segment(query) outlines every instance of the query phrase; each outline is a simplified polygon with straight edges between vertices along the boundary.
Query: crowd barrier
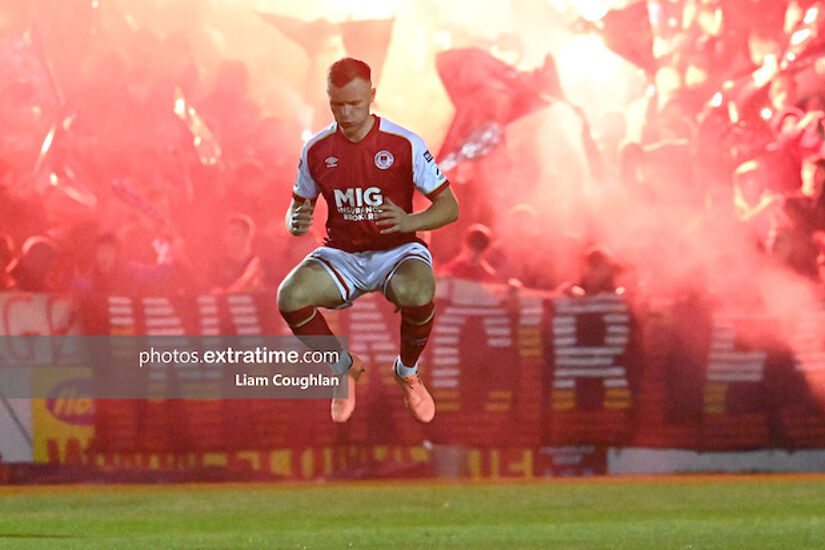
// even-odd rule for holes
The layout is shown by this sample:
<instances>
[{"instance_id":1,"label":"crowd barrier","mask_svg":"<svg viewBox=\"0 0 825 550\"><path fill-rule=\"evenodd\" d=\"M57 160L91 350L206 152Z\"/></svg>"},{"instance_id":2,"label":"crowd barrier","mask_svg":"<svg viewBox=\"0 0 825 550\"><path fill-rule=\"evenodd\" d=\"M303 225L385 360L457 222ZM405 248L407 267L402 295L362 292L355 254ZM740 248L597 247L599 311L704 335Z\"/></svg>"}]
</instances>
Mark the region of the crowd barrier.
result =
<instances>
[{"instance_id":1,"label":"crowd barrier","mask_svg":"<svg viewBox=\"0 0 825 550\"><path fill-rule=\"evenodd\" d=\"M398 314L379 294L366 295L351 308L325 314L334 332L349 335L350 346L369 366L359 382L358 407L351 421L341 426L329 421L329 401L268 399L227 400L73 399L72 384L55 380L55 392L46 399L6 400L0 414L0 450L8 462L72 466L87 476L102 472L152 472L165 475L223 476L230 479L447 475L479 477L601 474L611 471L611 463L632 472L629 450L693 453L706 459L717 453L777 452L785 456L825 449L825 414L818 395L825 384L825 344L816 327L825 327L825 307L811 319L801 319L796 342L752 336L771 333L771 320L707 306L700 299L660 300L639 305L614 294L572 298L450 279L440 280L435 327L420 365L439 409L433 424L419 425L408 416L390 369L397 352ZM175 297L104 297L75 308L56 295L0 293L0 334L59 334L82 331L118 335L220 334L288 334L271 295L218 295ZM798 454L806 469L822 457Z\"/></svg>"}]
</instances>

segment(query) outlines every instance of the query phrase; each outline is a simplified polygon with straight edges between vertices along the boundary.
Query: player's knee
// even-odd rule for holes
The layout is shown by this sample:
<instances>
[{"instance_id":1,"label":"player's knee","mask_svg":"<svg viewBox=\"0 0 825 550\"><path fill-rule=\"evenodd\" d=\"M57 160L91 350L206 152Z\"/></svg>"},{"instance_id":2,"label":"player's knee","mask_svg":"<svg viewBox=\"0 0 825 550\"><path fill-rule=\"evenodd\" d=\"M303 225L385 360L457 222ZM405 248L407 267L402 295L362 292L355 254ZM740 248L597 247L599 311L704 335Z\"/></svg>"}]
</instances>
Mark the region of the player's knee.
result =
<instances>
[{"instance_id":1,"label":"player's knee","mask_svg":"<svg viewBox=\"0 0 825 550\"><path fill-rule=\"evenodd\" d=\"M298 285L291 284L289 279L285 279L279 287L277 297L278 307L280 311L285 311L289 312L298 310L309 305L309 298L306 292Z\"/></svg>"},{"instance_id":2,"label":"player's knee","mask_svg":"<svg viewBox=\"0 0 825 550\"><path fill-rule=\"evenodd\" d=\"M411 283L400 284L393 287L393 292L397 306L420 306L425 305L432 301L434 296L434 285L429 281L418 281Z\"/></svg>"}]
</instances>

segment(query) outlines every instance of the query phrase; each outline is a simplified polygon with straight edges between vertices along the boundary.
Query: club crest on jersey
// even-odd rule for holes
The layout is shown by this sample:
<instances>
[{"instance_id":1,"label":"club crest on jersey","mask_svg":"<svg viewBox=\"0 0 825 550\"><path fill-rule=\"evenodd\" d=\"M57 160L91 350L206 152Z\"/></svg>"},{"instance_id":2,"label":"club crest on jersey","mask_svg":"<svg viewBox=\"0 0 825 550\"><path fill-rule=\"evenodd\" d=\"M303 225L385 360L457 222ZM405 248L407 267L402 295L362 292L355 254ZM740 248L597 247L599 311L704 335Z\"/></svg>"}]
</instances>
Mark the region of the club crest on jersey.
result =
<instances>
[{"instance_id":1,"label":"club crest on jersey","mask_svg":"<svg viewBox=\"0 0 825 550\"><path fill-rule=\"evenodd\" d=\"M374 160L376 166L380 169L385 170L392 166L394 161L394 157L389 151L385 150L381 150L375 155Z\"/></svg>"},{"instance_id":2,"label":"club crest on jersey","mask_svg":"<svg viewBox=\"0 0 825 550\"><path fill-rule=\"evenodd\" d=\"M326 167L329 168L337 167L338 165L338 161L337 157L333 156L332 156L325 158Z\"/></svg>"}]
</instances>

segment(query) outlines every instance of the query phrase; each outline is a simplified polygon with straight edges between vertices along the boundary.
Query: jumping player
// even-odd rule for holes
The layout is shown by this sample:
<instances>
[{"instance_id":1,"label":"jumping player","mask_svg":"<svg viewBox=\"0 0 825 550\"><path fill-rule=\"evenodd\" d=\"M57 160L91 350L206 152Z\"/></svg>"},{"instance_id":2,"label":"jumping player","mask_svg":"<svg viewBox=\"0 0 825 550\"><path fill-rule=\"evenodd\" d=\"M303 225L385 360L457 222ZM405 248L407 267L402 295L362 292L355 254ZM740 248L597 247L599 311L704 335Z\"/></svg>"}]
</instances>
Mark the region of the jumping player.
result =
<instances>
[{"instance_id":1,"label":"jumping player","mask_svg":"<svg viewBox=\"0 0 825 550\"><path fill-rule=\"evenodd\" d=\"M458 204L446 180L419 135L369 112L375 96L369 65L357 59L343 58L333 64L328 71L327 93L335 122L311 138L303 147L291 204L286 215L287 230L294 236L304 235L312 224L315 201L320 193L328 204L327 234L323 246L310 253L283 281L278 292L279 310L296 336L333 335L317 307L334 308L347 307L362 294L378 290L401 311L400 352L393 369L409 413L422 424L433 420L435 403L419 377L417 364L433 325L433 302L435 283L430 252L414 232L440 228L458 219ZM358 357L345 352L332 368L338 374L348 373L347 396L332 399L331 414L335 422L346 422L356 408L355 385L365 367ZM424 211L412 213L413 194L416 189L432 202Z\"/></svg>"}]
</instances>

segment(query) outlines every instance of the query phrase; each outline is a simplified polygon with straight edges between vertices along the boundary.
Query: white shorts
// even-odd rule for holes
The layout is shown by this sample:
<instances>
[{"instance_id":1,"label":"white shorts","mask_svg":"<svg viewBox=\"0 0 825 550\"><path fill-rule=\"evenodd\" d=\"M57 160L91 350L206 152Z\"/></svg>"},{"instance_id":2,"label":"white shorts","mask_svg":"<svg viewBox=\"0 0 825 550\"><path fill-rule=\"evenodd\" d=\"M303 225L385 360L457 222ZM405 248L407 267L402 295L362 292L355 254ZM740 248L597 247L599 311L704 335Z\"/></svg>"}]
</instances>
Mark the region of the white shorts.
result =
<instances>
[{"instance_id":1,"label":"white shorts","mask_svg":"<svg viewBox=\"0 0 825 550\"><path fill-rule=\"evenodd\" d=\"M432 267L432 257L427 247L417 242L403 244L395 248L380 251L346 252L339 249L323 246L310 253L305 259L313 261L325 268L337 286L344 303L339 308L349 307L353 301L363 294L379 290L385 295L390 280L402 263L409 260L421 261Z\"/></svg>"}]
</instances>

